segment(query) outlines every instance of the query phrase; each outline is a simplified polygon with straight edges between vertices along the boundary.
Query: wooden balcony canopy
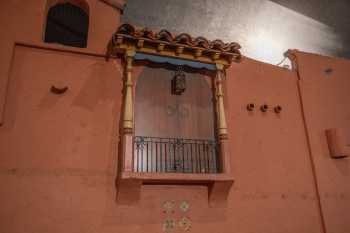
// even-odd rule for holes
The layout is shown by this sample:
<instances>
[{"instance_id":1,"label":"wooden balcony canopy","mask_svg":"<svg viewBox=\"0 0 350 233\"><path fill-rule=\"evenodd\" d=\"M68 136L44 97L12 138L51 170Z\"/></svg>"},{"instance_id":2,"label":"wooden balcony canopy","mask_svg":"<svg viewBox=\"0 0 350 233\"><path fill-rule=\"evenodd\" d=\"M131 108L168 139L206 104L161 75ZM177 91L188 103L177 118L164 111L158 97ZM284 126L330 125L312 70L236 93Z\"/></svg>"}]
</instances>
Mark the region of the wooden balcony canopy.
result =
<instances>
[{"instance_id":1,"label":"wooden balcony canopy","mask_svg":"<svg viewBox=\"0 0 350 233\"><path fill-rule=\"evenodd\" d=\"M158 32L154 32L148 28L138 29L129 24L122 24L114 34L108 46L107 57L116 56L119 54L123 54L130 50L136 53L134 59L139 60L148 60L159 63L163 63L165 62L176 65L187 65L194 68L203 68L211 70L215 70L217 64L223 65L226 69L230 65L232 61L239 62L242 58L240 51L241 46L237 43L224 43L223 41L219 40L210 41L203 37L192 38L188 33L181 33L176 36L165 30L162 30Z\"/></svg>"},{"instance_id":2,"label":"wooden balcony canopy","mask_svg":"<svg viewBox=\"0 0 350 233\"><path fill-rule=\"evenodd\" d=\"M212 205L225 203L230 189L234 180L231 174L230 165L230 158L227 141L228 135L225 115L223 85L224 71L233 62L241 61L240 45L236 43L225 44L220 40L209 41L202 37L194 38L185 33L174 35L164 29L156 33L148 29L137 29L129 24L123 24L118 29L110 41L107 52L107 57L113 57L124 58L124 69L123 114L121 146L121 167L117 181L118 189L117 200L122 203L129 204L137 202L140 197L142 184L204 184L208 186L208 199ZM212 130L216 129L217 133L208 134L211 140L193 139L184 139L180 137L173 137L170 133L170 138L135 135L135 116L140 116L135 111L134 99L136 90L133 77L134 60L146 60L155 63L168 63L178 66L187 66L198 69L205 69L214 71L215 75L211 75L213 88L205 84L208 88L208 92L203 92L198 84L198 92L194 92L187 96L192 96L196 93L207 94L211 91L215 92L207 100L209 105L213 103L213 107L206 107L209 112L215 111L216 118L200 118L209 120L203 124L213 124ZM173 99L159 94L159 98L166 97L161 103ZM196 151L190 157L188 153L193 149ZM189 119L196 121L196 114ZM198 107L198 112L203 112L202 107ZM163 121L169 122L167 115ZM215 104L212 100L215 94ZM186 126L192 122L186 121ZM166 87L162 83L159 87ZM218 139L213 140L216 134ZM151 85L149 90L155 87ZM169 80L164 77L163 81ZM171 147L173 152L168 151ZM162 73L151 73L157 75ZM155 92L159 92L156 87Z\"/></svg>"}]
</instances>

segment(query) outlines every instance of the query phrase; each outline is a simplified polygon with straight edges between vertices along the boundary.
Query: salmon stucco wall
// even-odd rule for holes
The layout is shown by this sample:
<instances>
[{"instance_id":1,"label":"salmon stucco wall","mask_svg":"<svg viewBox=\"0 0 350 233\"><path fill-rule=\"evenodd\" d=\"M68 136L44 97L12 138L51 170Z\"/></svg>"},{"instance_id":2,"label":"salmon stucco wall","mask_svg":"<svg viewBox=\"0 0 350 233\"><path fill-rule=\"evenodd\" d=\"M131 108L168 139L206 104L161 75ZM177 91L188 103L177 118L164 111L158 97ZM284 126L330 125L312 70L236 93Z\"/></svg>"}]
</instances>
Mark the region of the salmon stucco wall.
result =
<instances>
[{"instance_id":1,"label":"salmon stucco wall","mask_svg":"<svg viewBox=\"0 0 350 233\"><path fill-rule=\"evenodd\" d=\"M335 159L331 158L325 133L325 129L335 128L344 132L345 146L350 147L350 94L349 90L350 86L350 60L339 59L311 54L298 51L292 51L297 63L296 68L299 74L301 92L307 129L312 156L314 163L317 183L319 187L320 198L326 226L328 233L341 233L350 232L349 214L350 210L350 163L349 158Z\"/></svg>"},{"instance_id":2,"label":"salmon stucco wall","mask_svg":"<svg viewBox=\"0 0 350 233\"><path fill-rule=\"evenodd\" d=\"M291 71L245 58L241 63L233 64L227 73L227 92L229 112L228 119L231 147L232 168L236 180L230 200L232 211L230 222L233 222L237 232L322 232L321 221L317 204L316 190L314 186L310 160L308 156L308 148L302 118L300 100L297 89L297 74ZM246 106L250 103L255 103L255 109L252 113L247 111ZM265 113L261 112L259 108L266 103L270 109ZM282 106L281 114L274 113L273 108L278 105Z\"/></svg>"},{"instance_id":3,"label":"salmon stucco wall","mask_svg":"<svg viewBox=\"0 0 350 233\"><path fill-rule=\"evenodd\" d=\"M335 160L330 158L324 135L324 128L335 127L349 129L348 86L349 61L294 51L298 70L292 71L245 58L241 63L233 63L226 72L225 87L226 116L229 129L229 138L231 165L235 179L226 207L214 208L208 206L208 191L206 186L172 185L142 185L140 202L133 205L118 205L116 201L117 188L115 183L118 172L119 130L122 105L122 76L123 70L120 60L113 59L106 61L103 56L108 41L119 24L119 12L99 1L89 0L90 12L90 23L88 49L81 49L41 42L46 9L46 0L26 1L9 0L1 4L0 23L9 33L1 37L0 56L0 111L3 117L0 133L0 233L36 233L40 232L67 233L163 232L166 220L172 219L177 223L171 232L185 232L179 221L187 216L191 225L188 232L201 233L281 233L349 233L350 225L347 216L349 209L349 158ZM61 96L50 92L51 85L67 86L68 90ZM174 212L166 213L163 206L166 201L174 201ZM179 206L184 201L189 202L189 210L183 213ZM249 103L254 103L256 107L253 112L248 112L245 106ZM259 106L266 103L270 109L265 113L261 113ZM277 115L272 109L279 104L283 111ZM333 68L331 74L325 74L324 69Z\"/></svg>"},{"instance_id":4,"label":"salmon stucco wall","mask_svg":"<svg viewBox=\"0 0 350 233\"><path fill-rule=\"evenodd\" d=\"M89 232L104 214L100 211L106 206L106 194L108 190L115 194L114 182L116 178L118 134L122 89L121 66L117 61L106 62L104 58L16 46L11 72L5 115L6 122L0 129L0 177L1 191L0 232ZM61 95L56 95L50 92L51 85L68 86L67 92ZM113 203L114 197L108 199Z\"/></svg>"},{"instance_id":5,"label":"salmon stucco wall","mask_svg":"<svg viewBox=\"0 0 350 233\"><path fill-rule=\"evenodd\" d=\"M99 57L20 46L16 46L10 76L7 107L5 113L5 124L0 128L1 186L2 207L0 211L2 229L8 233L33 232L162 232L165 219L172 218L178 221L185 216L192 222L191 232L230 232L234 229L240 232L295 232L321 232L321 225L304 131L297 87L297 74L293 72L254 61L247 58L239 64L233 64L227 73L226 90L232 165L236 181L225 208L212 208L208 206L208 189L203 186L143 186L140 203L132 206L123 206L116 203L115 179L117 175L118 151L118 132L121 106L122 70L120 63L114 59L108 62ZM266 103L272 106L279 104L284 108L279 116L271 110L264 114L257 110L250 114L244 106L250 102L258 104ZM54 83L69 86L68 91L62 95L53 95L49 90ZM167 214L162 210L165 201L175 201L174 213ZM178 207L184 199L191 205L188 213L182 213ZM183 231L179 227L174 232Z\"/></svg>"},{"instance_id":6,"label":"salmon stucco wall","mask_svg":"<svg viewBox=\"0 0 350 233\"><path fill-rule=\"evenodd\" d=\"M62 50L66 50L84 53L91 53L103 56L106 51L106 45L119 24L120 12L112 7L99 0L72 0L72 2L86 1L89 6L89 22L88 43L87 48L76 48L55 44L48 44L43 42L44 37L46 17L49 5L60 1L45 0L25 1L13 0L1 1L0 25L2 32L0 39L0 126L3 122L3 112L6 101L6 95L11 62L16 44L22 44Z\"/></svg>"}]
</instances>

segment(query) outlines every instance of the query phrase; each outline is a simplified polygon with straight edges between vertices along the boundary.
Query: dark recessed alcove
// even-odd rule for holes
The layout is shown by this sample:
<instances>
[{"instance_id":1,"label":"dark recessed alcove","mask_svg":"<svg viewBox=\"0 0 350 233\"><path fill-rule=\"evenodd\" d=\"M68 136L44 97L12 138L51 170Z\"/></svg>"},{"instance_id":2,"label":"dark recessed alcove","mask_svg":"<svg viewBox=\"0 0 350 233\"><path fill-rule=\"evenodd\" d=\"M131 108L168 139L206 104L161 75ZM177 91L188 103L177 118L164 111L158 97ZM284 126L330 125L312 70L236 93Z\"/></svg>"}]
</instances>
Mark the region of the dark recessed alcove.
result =
<instances>
[{"instance_id":1,"label":"dark recessed alcove","mask_svg":"<svg viewBox=\"0 0 350 233\"><path fill-rule=\"evenodd\" d=\"M141 172L190 173L220 173L220 162L218 158L218 147L215 135L214 118L215 118L212 88L212 77L197 73L193 73L182 71L183 78L186 80L185 88L181 94L174 94L172 88L172 82L179 71L162 68L157 68L145 66L139 76L137 80L135 91L135 113L134 164L134 171Z\"/></svg>"},{"instance_id":2,"label":"dark recessed alcove","mask_svg":"<svg viewBox=\"0 0 350 233\"><path fill-rule=\"evenodd\" d=\"M89 21L89 14L79 7L74 5L70 3L59 3L50 8L48 13L46 26L45 37L44 41L48 43L57 43L69 46L75 47L86 48L87 44Z\"/></svg>"}]
</instances>

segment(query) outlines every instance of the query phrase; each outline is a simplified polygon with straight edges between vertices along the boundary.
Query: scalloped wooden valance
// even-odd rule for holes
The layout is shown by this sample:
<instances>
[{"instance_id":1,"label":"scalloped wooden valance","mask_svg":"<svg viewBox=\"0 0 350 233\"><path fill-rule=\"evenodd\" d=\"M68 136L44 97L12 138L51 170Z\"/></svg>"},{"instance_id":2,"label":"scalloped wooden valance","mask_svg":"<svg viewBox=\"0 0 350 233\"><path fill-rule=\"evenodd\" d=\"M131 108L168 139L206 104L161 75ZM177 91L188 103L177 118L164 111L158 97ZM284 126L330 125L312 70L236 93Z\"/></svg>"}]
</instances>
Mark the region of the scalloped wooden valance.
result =
<instances>
[{"instance_id":1,"label":"scalloped wooden valance","mask_svg":"<svg viewBox=\"0 0 350 233\"><path fill-rule=\"evenodd\" d=\"M223 41L219 40L210 41L203 37L192 38L189 34L183 33L177 35L173 35L169 32L165 30L154 32L147 28L141 29L137 29L133 26L129 24L122 24L114 34L109 44L107 54L108 57L126 53L127 50L131 50L137 53L141 53L188 60L204 63L213 64L220 64L227 68L232 61L239 62L242 58L240 51L241 46L237 43L224 43Z\"/></svg>"}]
</instances>

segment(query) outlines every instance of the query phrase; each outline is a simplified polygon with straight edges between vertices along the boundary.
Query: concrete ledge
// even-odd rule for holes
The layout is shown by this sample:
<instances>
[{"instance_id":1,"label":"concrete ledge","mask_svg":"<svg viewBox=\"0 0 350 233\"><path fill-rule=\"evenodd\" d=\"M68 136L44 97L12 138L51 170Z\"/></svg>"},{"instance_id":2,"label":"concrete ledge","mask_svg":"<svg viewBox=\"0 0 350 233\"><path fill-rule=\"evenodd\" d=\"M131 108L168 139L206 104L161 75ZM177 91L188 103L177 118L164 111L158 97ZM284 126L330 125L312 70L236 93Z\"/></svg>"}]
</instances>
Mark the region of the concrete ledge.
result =
<instances>
[{"instance_id":1,"label":"concrete ledge","mask_svg":"<svg viewBox=\"0 0 350 233\"><path fill-rule=\"evenodd\" d=\"M166 184L171 185L171 184L178 185L204 185L208 187L208 200L211 207L222 207L226 206L227 198L230 190L234 182L232 175L226 174L202 174L170 173L144 173L126 172L122 172L117 181L117 202L121 204L137 204L139 199L142 185L162 185Z\"/></svg>"}]
</instances>

